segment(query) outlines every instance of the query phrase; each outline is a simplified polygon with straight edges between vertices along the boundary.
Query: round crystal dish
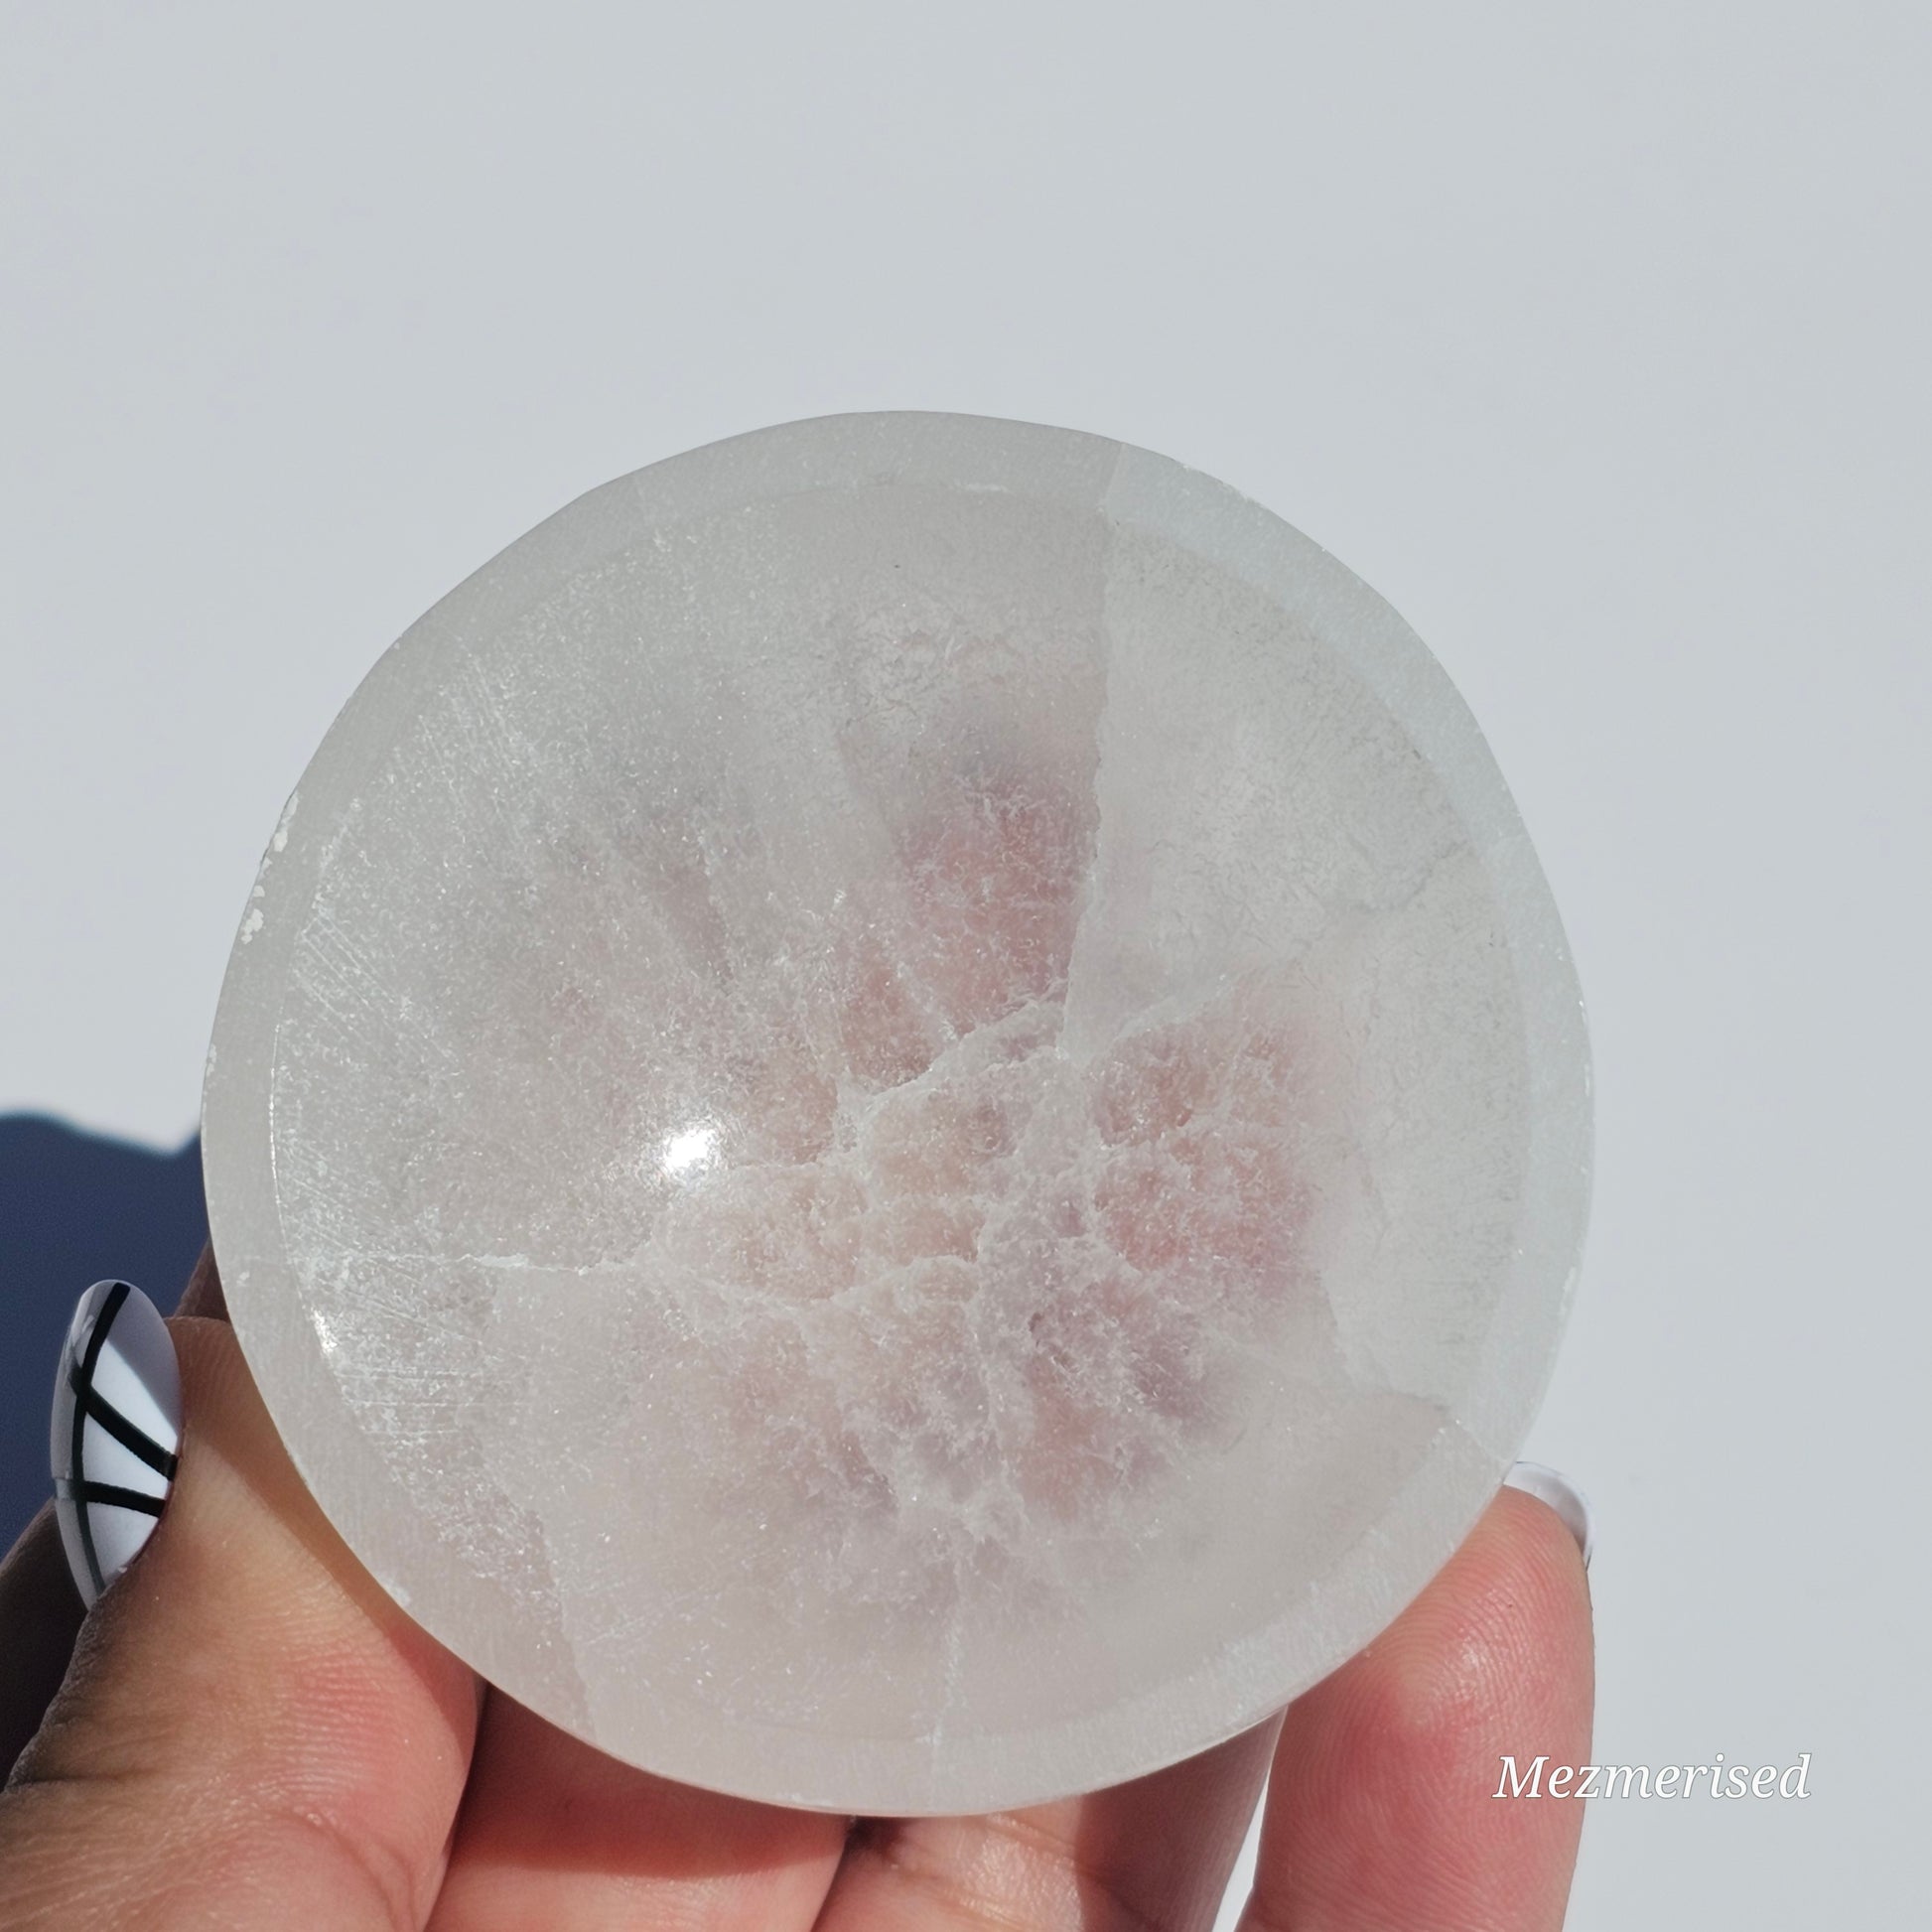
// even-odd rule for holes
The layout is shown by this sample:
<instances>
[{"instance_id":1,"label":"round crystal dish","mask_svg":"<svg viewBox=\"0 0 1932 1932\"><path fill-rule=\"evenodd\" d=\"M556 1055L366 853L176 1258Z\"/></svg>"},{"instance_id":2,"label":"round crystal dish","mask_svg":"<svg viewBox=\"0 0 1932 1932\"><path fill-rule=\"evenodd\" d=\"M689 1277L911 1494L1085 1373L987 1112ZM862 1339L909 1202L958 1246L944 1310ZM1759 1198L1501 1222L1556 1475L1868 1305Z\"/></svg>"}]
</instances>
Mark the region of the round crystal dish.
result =
<instances>
[{"instance_id":1,"label":"round crystal dish","mask_svg":"<svg viewBox=\"0 0 1932 1932\"><path fill-rule=\"evenodd\" d=\"M361 1562L430 1632L510 1695L604 1750L672 1778L769 1801L874 1815L977 1812L1116 1783L1259 1722L1374 1636L1451 1554L1516 1454L1550 1372L1583 1238L1589 1158L1588 1057L1577 984L1551 896L1492 758L1448 677L1392 610L1317 546L1231 489L1165 458L1084 433L965 416L887 412L786 424L673 458L583 496L481 568L381 657L326 737L273 833L223 982L204 1101L211 1232L237 1333L296 1465Z\"/></svg>"}]
</instances>

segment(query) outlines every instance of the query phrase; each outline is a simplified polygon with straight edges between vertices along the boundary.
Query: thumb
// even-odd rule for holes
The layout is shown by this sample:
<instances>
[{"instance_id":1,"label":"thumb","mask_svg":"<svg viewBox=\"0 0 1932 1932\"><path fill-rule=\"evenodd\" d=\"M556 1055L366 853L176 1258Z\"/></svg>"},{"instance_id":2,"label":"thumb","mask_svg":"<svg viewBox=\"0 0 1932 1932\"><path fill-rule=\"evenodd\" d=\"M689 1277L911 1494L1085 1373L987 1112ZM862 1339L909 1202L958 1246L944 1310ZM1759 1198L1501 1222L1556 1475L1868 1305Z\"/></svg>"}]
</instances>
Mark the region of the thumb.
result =
<instances>
[{"instance_id":1,"label":"thumb","mask_svg":"<svg viewBox=\"0 0 1932 1932\"><path fill-rule=\"evenodd\" d=\"M233 1332L223 1320L190 1314L167 1324L179 1359L185 1420L175 1488L147 1546L86 1615L62 1687L0 1796L0 1925L163 1926L285 1923L349 1928L422 1925L435 1898L474 1738L479 1692L474 1676L405 1617L342 1544L300 1481L257 1394ZM33 1633L0 1628L0 1648L14 1653Z\"/></svg>"}]
</instances>

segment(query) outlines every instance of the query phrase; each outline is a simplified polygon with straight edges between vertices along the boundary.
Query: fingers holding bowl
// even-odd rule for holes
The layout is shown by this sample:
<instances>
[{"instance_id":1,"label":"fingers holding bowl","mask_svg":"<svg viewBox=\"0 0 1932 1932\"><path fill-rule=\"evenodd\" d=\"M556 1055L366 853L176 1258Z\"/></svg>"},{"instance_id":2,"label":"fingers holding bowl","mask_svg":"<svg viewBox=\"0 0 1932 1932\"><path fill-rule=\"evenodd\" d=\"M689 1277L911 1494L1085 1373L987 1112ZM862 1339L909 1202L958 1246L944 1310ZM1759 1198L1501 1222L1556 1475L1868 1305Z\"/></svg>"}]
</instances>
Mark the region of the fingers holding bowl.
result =
<instances>
[{"instance_id":1,"label":"fingers holding bowl","mask_svg":"<svg viewBox=\"0 0 1932 1932\"><path fill-rule=\"evenodd\" d=\"M0 1796L0 1922L25 1924L60 1915L94 1923L195 1924L255 1912L271 1923L298 1897L327 1902L311 1923L349 1926L422 1922L436 1893L471 1751L480 1693L473 1675L408 1620L358 1565L320 1513L288 1459L226 1322L192 1312L167 1324L180 1367L185 1424L175 1484L149 1541L81 1623L65 1678ZM10 1559L0 1592L10 1643L32 1628L51 1656L59 1652L57 1543L41 1529ZM191 1307L220 1306L211 1266L203 1265Z\"/></svg>"}]
</instances>

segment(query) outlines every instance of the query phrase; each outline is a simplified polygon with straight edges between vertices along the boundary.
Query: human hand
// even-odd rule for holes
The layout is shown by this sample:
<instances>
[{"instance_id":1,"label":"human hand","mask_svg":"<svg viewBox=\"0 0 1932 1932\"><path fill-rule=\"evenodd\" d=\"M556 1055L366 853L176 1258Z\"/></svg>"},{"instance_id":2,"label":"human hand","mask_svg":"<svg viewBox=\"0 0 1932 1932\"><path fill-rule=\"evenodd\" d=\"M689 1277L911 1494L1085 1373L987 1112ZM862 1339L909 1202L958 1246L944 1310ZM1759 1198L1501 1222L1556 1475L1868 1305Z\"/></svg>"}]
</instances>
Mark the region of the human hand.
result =
<instances>
[{"instance_id":1,"label":"human hand","mask_svg":"<svg viewBox=\"0 0 1932 1932\"><path fill-rule=\"evenodd\" d=\"M1583 1808L1494 1799L1501 1755L1575 1763L1588 1756L1592 1645L1585 1570L1571 1533L1541 1501L1504 1489L1451 1562L1387 1632L1278 1718L1183 1762L1110 1790L984 1818L860 1820L766 1806L674 1784L607 1758L494 1691L408 1620L359 1566L315 1506L288 1459L225 1321L211 1257L205 1255L173 1328L188 1421L178 1480L150 1545L83 1621L49 1509L0 1565L0 1766L19 1758L0 1801L0 1928L249 1927L513 1932L662 1925L683 1932L870 1932L887 1927L1209 1928L1265 1775L1274 1767L1246 1932L1543 1932L1562 1923Z\"/></svg>"}]
</instances>

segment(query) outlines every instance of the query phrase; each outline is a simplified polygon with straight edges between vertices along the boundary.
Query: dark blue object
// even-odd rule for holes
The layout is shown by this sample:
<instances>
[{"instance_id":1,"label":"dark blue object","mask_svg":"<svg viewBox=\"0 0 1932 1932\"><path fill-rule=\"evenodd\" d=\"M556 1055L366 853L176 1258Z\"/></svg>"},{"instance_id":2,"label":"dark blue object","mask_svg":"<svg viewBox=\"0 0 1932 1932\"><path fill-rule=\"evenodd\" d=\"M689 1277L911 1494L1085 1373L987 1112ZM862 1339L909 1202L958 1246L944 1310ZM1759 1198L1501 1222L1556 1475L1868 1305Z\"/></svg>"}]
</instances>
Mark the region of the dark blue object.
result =
<instances>
[{"instance_id":1,"label":"dark blue object","mask_svg":"<svg viewBox=\"0 0 1932 1932\"><path fill-rule=\"evenodd\" d=\"M0 1116L0 1553L6 1549L51 1492L49 1434L54 1376L67 1327L81 1293L95 1281L118 1276L139 1285L163 1311L174 1310L207 1235L198 1137L171 1155L79 1132L46 1116Z\"/></svg>"}]
</instances>

